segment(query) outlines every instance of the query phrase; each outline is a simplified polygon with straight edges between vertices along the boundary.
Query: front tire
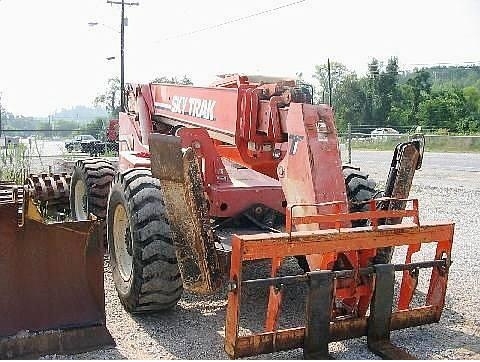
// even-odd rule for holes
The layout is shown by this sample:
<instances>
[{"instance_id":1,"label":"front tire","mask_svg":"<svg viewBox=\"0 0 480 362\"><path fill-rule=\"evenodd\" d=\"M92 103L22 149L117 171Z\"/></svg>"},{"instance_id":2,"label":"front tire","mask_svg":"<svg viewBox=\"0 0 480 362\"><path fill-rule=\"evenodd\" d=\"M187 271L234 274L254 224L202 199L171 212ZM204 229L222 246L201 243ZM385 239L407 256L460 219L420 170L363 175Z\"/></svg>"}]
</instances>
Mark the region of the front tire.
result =
<instances>
[{"instance_id":1,"label":"front tire","mask_svg":"<svg viewBox=\"0 0 480 362\"><path fill-rule=\"evenodd\" d=\"M165 211L159 180L152 177L149 169L132 169L115 175L108 202L107 225L107 231L110 254L110 262L113 277L120 301L127 311L132 313L158 311L169 309L176 305L183 292L183 285L177 262L174 245L170 236L170 230Z\"/></svg>"},{"instance_id":2,"label":"front tire","mask_svg":"<svg viewBox=\"0 0 480 362\"><path fill-rule=\"evenodd\" d=\"M350 166L343 166L343 173L349 207L349 212L352 213L366 211L369 209L368 204L363 202L373 199L377 193L375 189L376 185L375 181L369 178L369 175L362 172L358 169ZM299 265L305 272L309 272L310 270L308 263L305 256L296 256ZM367 226L368 220L356 220L352 221L352 227Z\"/></svg>"},{"instance_id":3,"label":"front tire","mask_svg":"<svg viewBox=\"0 0 480 362\"><path fill-rule=\"evenodd\" d=\"M355 212L368 211L369 207L368 204L362 202L378 198L383 196L383 193L375 190L376 183L366 174L352 167L346 166L343 170L347 190L347 194L350 206L350 211L351 213ZM375 264L386 264L390 263L394 252L394 247L385 247L383 248L377 248L376 255L374 261ZM352 222L352 226L356 227L361 226L365 226L368 224L368 220L357 220Z\"/></svg>"},{"instance_id":4,"label":"front tire","mask_svg":"<svg viewBox=\"0 0 480 362\"><path fill-rule=\"evenodd\" d=\"M349 204L349 212L352 213L365 211L369 211L369 205L365 202L374 198L377 193L375 189L376 185L375 181L369 178L369 175L353 167L348 166L344 166L343 173L346 187L347 197ZM367 226L367 220L356 220L351 222L353 227L363 226Z\"/></svg>"}]
</instances>

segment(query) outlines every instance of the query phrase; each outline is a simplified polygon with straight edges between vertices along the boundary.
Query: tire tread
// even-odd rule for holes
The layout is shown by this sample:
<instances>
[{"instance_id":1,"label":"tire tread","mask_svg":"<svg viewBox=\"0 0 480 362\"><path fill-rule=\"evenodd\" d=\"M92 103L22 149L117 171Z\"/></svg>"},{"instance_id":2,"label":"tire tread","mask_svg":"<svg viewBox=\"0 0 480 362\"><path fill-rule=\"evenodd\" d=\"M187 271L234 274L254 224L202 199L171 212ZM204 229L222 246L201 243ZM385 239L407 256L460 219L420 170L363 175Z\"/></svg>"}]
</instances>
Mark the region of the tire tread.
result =
<instances>
[{"instance_id":1,"label":"tire tread","mask_svg":"<svg viewBox=\"0 0 480 362\"><path fill-rule=\"evenodd\" d=\"M127 212L130 216L130 225L133 238L133 258L134 268L130 290L126 295L119 294L120 300L130 313L141 313L159 311L171 308L176 305L183 292L183 284L179 270L173 242L170 236L170 228L167 221L160 184L158 180L152 177L149 169L138 168L125 171L116 175L113 182L121 188L125 198ZM111 259L115 257L113 252Z\"/></svg>"}]
</instances>

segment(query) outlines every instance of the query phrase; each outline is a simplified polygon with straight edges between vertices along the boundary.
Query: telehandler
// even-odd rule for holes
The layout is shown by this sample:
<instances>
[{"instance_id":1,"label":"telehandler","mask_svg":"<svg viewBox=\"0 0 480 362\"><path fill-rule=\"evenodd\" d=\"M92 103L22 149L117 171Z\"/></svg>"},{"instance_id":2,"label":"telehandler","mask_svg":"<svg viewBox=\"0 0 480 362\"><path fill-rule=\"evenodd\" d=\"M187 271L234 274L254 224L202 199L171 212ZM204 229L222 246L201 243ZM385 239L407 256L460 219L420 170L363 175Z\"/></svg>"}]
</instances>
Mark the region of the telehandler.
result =
<instances>
[{"instance_id":1,"label":"telehandler","mask_svg":"<svg viewBox=\"0 0 480 362\"><path fill-rule=\"evenodd\" d=\"M313 105L311 87L287 79L233 74L223 76L209 88L155 83L128 86L125 92L127 109L119 115L119 169L104 160L92 158L78 161L71 180L70 205L75 220L87 220L91 214L105 222L113 278L120 300L127 311L133 313L162 311L176 306L184 290L208 294L226 284L228 292L225 332L225 351L231 359L303 347L305 358L327 358L329 342L367 336L368 346L374 353L387 358L409 358L408 353L390 343L390 331L439 321L444 304L454 230L452 223L419 223L418 200L408 199L414 173L421 166L424 142L419 136L396 147L384 193L377 192L375 182L357 168L342 165L338 137L332 110L329 105ZM240 334L241 310L245 289L260 286L269 289L263 332ZM305 325L284 329L279 321L282 313L282 298L286 289L297 284L306 284ZM271 272L268 277L244 280L243 273L248 261L269 260ZM428 292L422 306L412 305L420 269L431 269ZM304 272L293 275L278 275L283 263L295 257ZM433 244L435 250L430 260L413 262L412 257L426 243ZM400 264L391 264L393 247L406 246L405 262ZM245 233L234 227L239 219L247 220L261 231ZM403 273L399 290L395 292L395 272ZM218 237L226 224L230 226L230 238Z\"/></svg>"}]
</instances>

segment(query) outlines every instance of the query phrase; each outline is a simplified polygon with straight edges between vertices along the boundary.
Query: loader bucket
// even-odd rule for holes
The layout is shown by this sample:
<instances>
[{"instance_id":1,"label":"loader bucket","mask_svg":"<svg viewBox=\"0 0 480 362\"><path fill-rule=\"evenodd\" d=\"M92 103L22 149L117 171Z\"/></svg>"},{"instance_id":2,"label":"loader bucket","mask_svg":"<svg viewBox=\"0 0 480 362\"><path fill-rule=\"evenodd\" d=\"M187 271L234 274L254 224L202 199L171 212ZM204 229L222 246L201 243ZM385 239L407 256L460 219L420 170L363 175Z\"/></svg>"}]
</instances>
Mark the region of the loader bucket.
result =
<instances>
[{"instance_id":1,"label":"loader bucket","mask_svg":"<svg viewBox=\"0 0 480 362\"><path fill-rule=\"evenodd\" d=\"M0 358L31 358L51 354L66 354L88 351L104 346L115 344L106 327L105 317L103 279L103 258L102 241L97 222L92 221L70 222L46 224L29 198L25 195L23 207L14 200L0 202L0 307L2 313L0 325Z\"/></svg>"},{"instance_id":2,"label":"loader bucket","mask_svg":"<svg viewBox=\"0 0 480 362\"><path fill-rule=\"evenodd\" d=\"M352 214L342 212L309 216L292 217L292 206L287 208L287 232L274 234L235 235L232 240L232 250L225 334L225 350L232 359L298 348L303 348L305 359L328 359L328 342L338 341L366 336L369 349L383 358L412 359L410 355L390 342L390 331L437 322L440 318L444 304L454 230L454 225L450 223L440 223L420 224L418 218L418 201L384 198L384 202L403 202L409 207L405 210L376 210L376 201L368 201L371 210ZM372 263L377 249L394 246L407 246L405 264L372 264L354 269L316 270L298 275L274 276L270 278L245 280L242 276L242 262L251 260L272 259L272 264L291 256L334 253L369 253ZM240 307L246 296L242 291L254 286L275 289L277 294L282 294L285 288L304 282L307 286L304 326L281 329L278 320L281 310L281 297L270 294L267 306L264 331L257 333L251 332L241 324ZM369 313L363 313L358 304L355 312L347 316L337 316L334 309L345 299L353 295L369 297ZM431 269L428 292L423 305L412 305L418 273L420 269ZM426 243L435 244L435 251L431 260L412 263L410 257ZM334 229L310 231L291 231L295 224L330 223L335 225ZM345 221L369 219L371 227L344 228ZM414 220L394 225L379 225L379 221L386 218L406 218ZM403 272L403 278L398 293L394 293L395 272Z\"/></svg>"}]
</instances>

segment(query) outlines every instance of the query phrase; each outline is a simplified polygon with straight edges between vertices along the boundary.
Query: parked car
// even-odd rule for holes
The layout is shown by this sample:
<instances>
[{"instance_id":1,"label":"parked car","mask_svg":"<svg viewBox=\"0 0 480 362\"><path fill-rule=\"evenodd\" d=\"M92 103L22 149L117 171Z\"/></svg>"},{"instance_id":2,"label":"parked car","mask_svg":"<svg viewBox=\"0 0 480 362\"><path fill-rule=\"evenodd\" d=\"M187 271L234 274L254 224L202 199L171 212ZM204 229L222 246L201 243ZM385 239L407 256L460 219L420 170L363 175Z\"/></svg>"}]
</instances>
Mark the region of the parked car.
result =
<instances>
[{"instance_id":1,"label":"parked car","mask_svg":"<svg viewBox=\"0 0 480 362\"><path fill-rule=\"evenodd\" d=\"M110 119L107 127L105 133L105 141L99 143L95 145L93 152L95 156L109 152L118 152L119 148L118 140L119 136L119 123L118 119Z\"/></svg>"},{"instance_id":2,"label":"parked car","mask_svg":"<svg viewBox=\"0 0 480 362\"><path fill-rule=\"evenodd\" d=\"M91 153L92 150L96 148L96 144L101 143L96 138L90 135L78 135L72 140L67 140L65 143L65 147L68 152L72 152L74 151L87 153Z\"/></svg>"},{"instance_id":3,"label":"parked car","mask_svg":"<svg viewBox=\"0 0 480 362\"><path fill-rule=\"evenodd\" d=\"M118 141L108 141L104 142L99 142L93 145L93 146L90 150L90 155L93 156L97 156L108 153L109 152L118 152L119 148Z\"/></svg>"},{"instance_id":4,"label":"parked car","mask_svg":"<svg viewBox=\"0 0 480 362\"><path fill-rule=\"evenodd\" d=\"M386 138L392 136L398 136L400 133L396 130L392 128L375 128L371 133L371 137L374 138Z\"/></svg>"}]
</instances>

